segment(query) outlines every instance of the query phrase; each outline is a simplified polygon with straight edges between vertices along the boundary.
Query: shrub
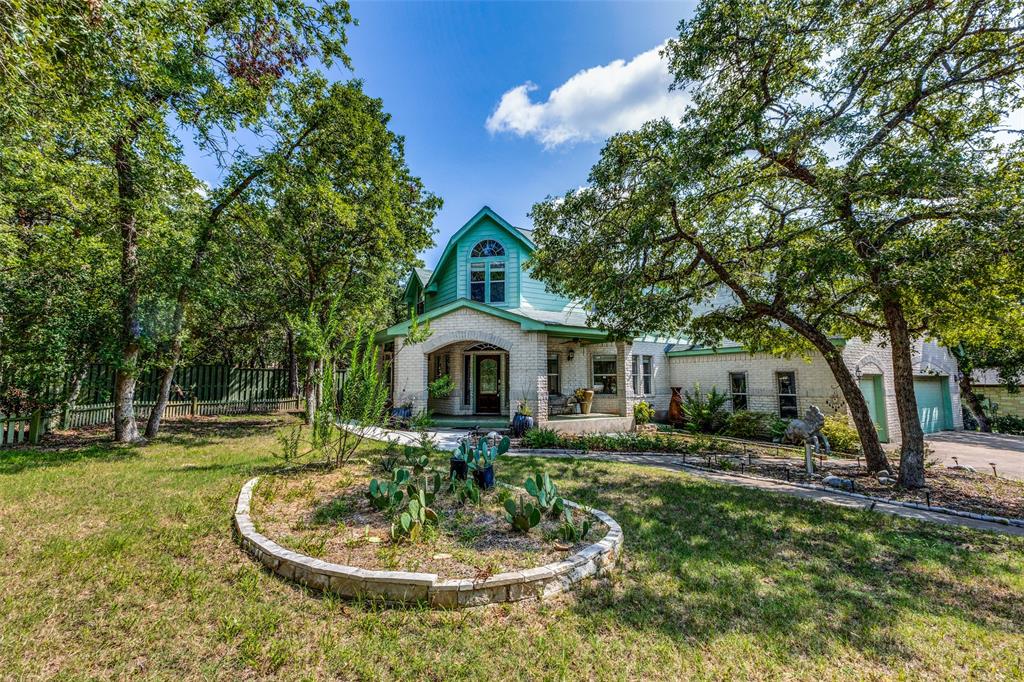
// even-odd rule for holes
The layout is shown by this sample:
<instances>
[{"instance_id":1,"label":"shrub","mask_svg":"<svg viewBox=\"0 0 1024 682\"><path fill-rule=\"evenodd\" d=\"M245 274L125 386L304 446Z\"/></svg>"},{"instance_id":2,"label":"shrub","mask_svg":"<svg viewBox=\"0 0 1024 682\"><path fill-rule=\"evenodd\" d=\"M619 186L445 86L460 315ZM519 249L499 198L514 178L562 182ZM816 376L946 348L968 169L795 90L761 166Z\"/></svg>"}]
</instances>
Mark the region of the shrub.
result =
<instances>
[{"instance_id":1,"label":"shrub","mask_svg":"<svg viewBox=\"0 0 1024 682\"><path fill-rule=\"evenodd\" d=\"M425 409L415 415L409 422L409 428L413 430L420 431L428 429L434 425L434 420L430 411Z\"/></svg>"},{"instance_id":2,"label":"shrub","mask_svg":"<svg viewBox=\"0 0 1024 682\"><path fill-rule=\"evenodd\" d=\"M827 438L833 450L841 452L854 453L859 452L860 440L857 432L844 415L830 415L825 417L825 423L821 431Z\"/></svg>"},{"instance_id":3,"label":"shrub","mask_svg":"<svg viewBox=\"0 0 1024 682\"><path fill-rule=\"evenodd\" d=\"M562 440L558 433L551 429L543 428L534 428L527 431L523 436L522 441L524 446L530 448L551 448L562 447Z\"/></svg>"},{"instance_id":4,"label":"shrub","mask_svg":"<svg viewBox=\"0 0 1024 682\"><path fill-rule=\"evenodd\" d=\"M647 401L640 401L634 405L634 417L637 425L643 425L648 423L654 418L654 409Z\"/></svg>"},{"instance_id":5,"label":"shrub","mask_svg":"<svg viewBox=\"0 0 1024 682\"><path fill-rule=\"evenodd\" d=\"M429 383L428 386L428 391L431 398L440 399L445 399L449 397L456 388L450 376L446 374Z\"/></svg>"},{"instance_id":6,"label":"shrub","mask_svg":"<svg viewBox=\"0 0 1024 682\"><path fill-rule=\"evenodd\" d=\"M1024 435L1024 417L1013 415L1002 415L994 417L990 420L992 429L997 432L1005 434L1009 434Z\"/></svg>"},{"instance_id":7,"label":"shrub","mask_svg":"<svg viewBox=\"0 0 1024 682\"><path fill-rule=\"evenodd\" d=\"M772 431L773 421L776 417L769 413L741 410L730 414L722 431L723 435L744 439L761 440L770 440L774 435Z\"/></svg>"},{"instance_id":8,"label":"shrub","mask_svg":"<svg viewBox=\"0 0 1024 682\"><path fill-rule=\"evenodd\" d=\"M724 409L729 397L725 394L719 392L713 387L707 394L702 391L699 384L695 384L693 394L688 391L684 392L681 408L688 428L693 431L705 433L716 433L721 430L727 420L728 414Z\"/></svg>"}]
</instances>

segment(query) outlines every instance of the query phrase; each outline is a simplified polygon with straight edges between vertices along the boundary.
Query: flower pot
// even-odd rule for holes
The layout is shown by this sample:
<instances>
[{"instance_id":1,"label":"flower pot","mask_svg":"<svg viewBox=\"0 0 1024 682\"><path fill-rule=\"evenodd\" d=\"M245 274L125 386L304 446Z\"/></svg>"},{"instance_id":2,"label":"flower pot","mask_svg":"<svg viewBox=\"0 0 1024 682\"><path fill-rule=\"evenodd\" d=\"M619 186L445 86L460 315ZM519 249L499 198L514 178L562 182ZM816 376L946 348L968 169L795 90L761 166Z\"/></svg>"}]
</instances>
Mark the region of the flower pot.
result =
<instances>
[{"instance_id":1,"label":"flower pot","mask_svg":"<svg viewBox=\"0 0 1024 682\"><path fill-rule=\"evenodd\" d=\"M581 408L583 414L590 414L592 406L594 395L594 391L589 389L584 389L583 393L584 395Z\"/></svg>"},{"instance_id":2,"label":"flower pot","mask_svg":"<svg viewBox=\"0 0 1024 682\"><path fill-rule=\"evenodd\" d=\"M514 437L522 437L526 432L534 427L534 420L532 416L523 415L517 412L513 417L511 425L511 432Z\"/></svg>"},{"instance_id":3,"label":"flower pot","mask_svg":"<svg viewBox=\"0 0 1024 682\"><path fill-rule=\"evenodd\" d=\"M450 460L450 476L454 475L455 478L459 480L466 480L469 470L467 461L452 457Z\"/></svg>"},{"instance_id":4,"label":"flower pot","mask_svg":"<svg viewBox=\"0 0 1024 682\"><path fill-rule=\"evenodd\" d=\"M473 471L473 476L477 485L481 490L485 490L493 488L495 483L493 464L483 469L477 469Z\"/></svg>"},{"instance_id":5,"label":"flower pot","mask_svg":"<svg viewBox=\"0 0 1024 682\"><path fill-rule=\"evenodd\" d=\"M412 407L396 407L391 410L392 420L400 424L407 423L412 419Z\"/></svg>"}]
</instances>

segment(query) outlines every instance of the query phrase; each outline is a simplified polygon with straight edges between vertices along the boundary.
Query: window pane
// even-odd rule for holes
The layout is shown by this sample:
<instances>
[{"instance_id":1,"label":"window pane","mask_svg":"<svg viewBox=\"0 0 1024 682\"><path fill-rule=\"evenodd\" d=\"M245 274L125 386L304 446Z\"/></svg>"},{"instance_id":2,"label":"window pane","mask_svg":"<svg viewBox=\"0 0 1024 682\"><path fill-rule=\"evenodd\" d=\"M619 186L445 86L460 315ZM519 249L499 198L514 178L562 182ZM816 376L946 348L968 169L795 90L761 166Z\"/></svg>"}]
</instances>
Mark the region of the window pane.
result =
<instances>
[{"instance_id":1,"label":"window pane","mask_svg":"<svg viewBox=\"0 0 1024 682\"><path fill-rule=\"evenodd\" d=\"M730 382L731 392L734 394L747 394L746 385L746 373L730 373Z\"/></svg>"},{"instance_id":2,"label":"window pane","mask_svg":"<svg viewBox=\"0 0 1024 682\"><path fill-rule=\"evenodd\" d=\"M746 410L748 405L747 400L747 396L744 394L734 394L732 398L733 407L734 411Z\"/></svg>"},{"instance_id":3,"label":"window pane","mask_svg":"<svg viewBox=\"0 0 1024 682\"><path fill-rule=\"evenodd\" d=\"M478 378L479 386L479 393L492 395L498 393L498 361L488 358L480 361L478 366L480 374Z\"/></svg>"},{"instance_id":4,"label":"window pane","mask_svg":"<svg viewBox=\"0 0 1024 682\"><path fill-rule=\"evenodd\" d=\"M646 355L642 357L643 377L643 385L644 395L653 395L653 367L652 356Z\"/></svg>"},{"instance_id":5,"label":"window pane","mask_svg":"<svg viewBox=\"0 0 1024 682\"><path fill-rule=\"evenodd\" d=\"M558 374L558 356L549 356L547 362L547 374Z\"/></svg>"},{"instance_id":6,"label":"window pane","mask_svg":"<svg viewBox=\"0 0 1024 682\"><path fill-rule=\"evenodd\" d=\"M632 356L632 378L631 382L634 395L638 395L638 383L639 369L638 356Z\"/></svg>"},{"instance_id":7,"label":"window pane","mask_svg":"<svg viewBox=\"0 0 1024 682\"><path fill-rule=\"evenodd\" d=\"M600 376L595 376L594 383L594 389L596 394L616 394L617 377L614 375L604 375Z\"/></svg>"},{"instance_id":8,"label":"window pane","mask_svg":"<svg viewBox=\"0 0 1024 682\"><path fill-rule=\"evenodd\" d=\"M471 300L481 302L485 302L485 286L483 282L472 282L470 288Z\"/></svg>"},{"instance_id":9,"label":"window pane","mask_svg":"<svg viewBox=\"0 0 1024 682\"><path fill-rule=\"evenodd\" d=\"M777 372L778 393L781 395L793 395L796 393L795 384L795 376L793 372Z\"/></svg>"},{"instance_id":10,"label":"window pane","mask_svg":"<svg viewBox=\"0 0 1024 682\"><path fill-rule=\"evenodd\" d=\"M491 263L490 272L491 281L504 281L505 273L504 263L500 262L494 262L496 263Z\"/></svg>"},{"instance_id":11,"label":"window pane","mask_svg":"<svg viewBox=\"0 0 1024 682\"><path fill-rule=\"evenodd\" d=\"M494 282L492 281L490 289L490 303L503 303L505 300L505 286L504 282Z\"/></svg>"},{"instance_id":12,"label":"window pane","mask_svg":"<svg viewBox=\"0 0 1024 682\"><path fill-rule=\"evenodd\" d=\"M780 417L784 418L793 419L798 417L797 399L796 396L788 395L779 395L779 405Z\"/></svg>"},{"instance_id":13,"label":"window pane","mask_svg":"<svg viewBox=\"0 0 1024 682\"><path fill-rule=\"evenodd\" d=\"M593 372L596 375L611 374L617 374L617 367L616 358L613 356L595 356L593 364Z\"/></svg>"},{"instance_id":14,"label":"window pane","mask_svg":"<svg viewBox=\"0 0 1024 682\"><path fill-rule=\"evenodd\" d=\"M488 239L482 241L475 245L471 252L471 257L495 257L505 255L505 251L502 245L498 241Z\"/></svg>"}]
</instances>

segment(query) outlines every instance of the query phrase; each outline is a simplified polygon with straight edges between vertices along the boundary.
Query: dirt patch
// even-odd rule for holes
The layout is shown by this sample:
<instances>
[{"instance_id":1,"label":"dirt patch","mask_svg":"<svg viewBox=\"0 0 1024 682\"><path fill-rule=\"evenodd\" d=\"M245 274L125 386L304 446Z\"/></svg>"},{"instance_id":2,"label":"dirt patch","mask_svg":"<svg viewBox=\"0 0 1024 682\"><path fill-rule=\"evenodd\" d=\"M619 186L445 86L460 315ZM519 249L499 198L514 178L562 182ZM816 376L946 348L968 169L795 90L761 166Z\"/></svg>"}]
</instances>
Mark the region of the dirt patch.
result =
<instances>
[{"instance_id":1,"label":"dirt patch","mask_svg":"<svg viewBox=\"0 0 1024 682\"><path fill-rule=\"evenodd\" d=\"M909 489L879 483L876 477L868 474L862 462L845 460L821 460L815 459L816 472L823 476L834 475L854 480L855 492L895 501L904 501L1010 518L1024 518L1024 483L987 474L934 466L929 468L926 473L928 487L924 489ZM708 454L697 457L687 457L688 462L719 470L746 473L764 477L797 482L807 482L802 460L778 458L743 457L730 454Z\"/></svg>"},{"instance_id":2,"label":"dirt patch","mask_svg":"<svg viewBox=\"0 0 1024 682\"><path fill-rule=\"evenodd\" d=\"M559 518L546 518L527 534L514 531L504 517L503 504L512 491L496 489L483 494L480 503L461 505L443 489L432 505L439 518L438 526L429 528L420 542L396 542L391 539L392 516L373 508L365 494L371 474L366 466L350 465L344 469L286 477L265 477L256 488L253 500L252 518L259 532L288 549L334 563L375 570L397 570L434 573L445 579L484 579L490 575L540 566L566 558L606 532L604 525L591 518L592 525L586 540L569 546L558 539Z\"/></svg>"}]
</instances>

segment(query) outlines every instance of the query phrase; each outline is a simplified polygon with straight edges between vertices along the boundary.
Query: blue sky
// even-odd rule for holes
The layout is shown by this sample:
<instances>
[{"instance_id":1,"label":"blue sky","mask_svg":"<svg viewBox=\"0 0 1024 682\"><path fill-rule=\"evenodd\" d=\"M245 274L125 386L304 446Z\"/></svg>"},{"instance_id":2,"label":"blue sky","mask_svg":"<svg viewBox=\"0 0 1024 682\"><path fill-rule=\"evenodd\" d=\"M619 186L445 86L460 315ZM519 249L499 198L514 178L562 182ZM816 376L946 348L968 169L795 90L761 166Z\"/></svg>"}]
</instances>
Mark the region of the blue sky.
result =
<instances>
[{"instance_id":1,"label":"blue sky","mask_svg":"<svg viewBox=\"0 0 1024 682\"><path fill-rule=\"evenodd\" d=\"M516 225L529 226L528 213L534 202L583 184L607 134L661 115L671 115L679 109L682 95L668 95L663 64L651 51L676 33L677 22L692 12L691 2L485 2L354 2L351 10L360 23L349 34L354 73L339 67L328 73L334 79L361 78L369 95L382 98L396 132L405 136L408 165L445 203L435 222L437 246L421 256L431 268L448 238L483 205L488 205ZM202 178L212 183L219 179L212 163L190 152L189 162Z\"/></svg>"}]
</instances>

